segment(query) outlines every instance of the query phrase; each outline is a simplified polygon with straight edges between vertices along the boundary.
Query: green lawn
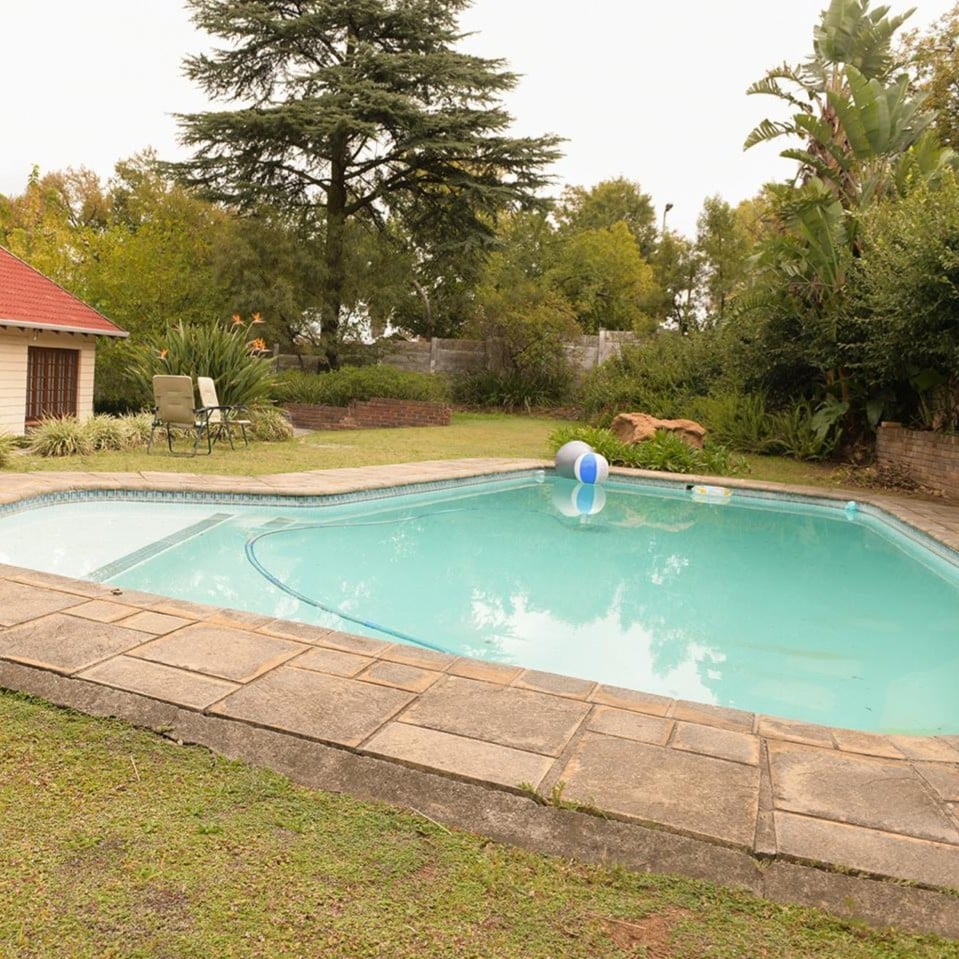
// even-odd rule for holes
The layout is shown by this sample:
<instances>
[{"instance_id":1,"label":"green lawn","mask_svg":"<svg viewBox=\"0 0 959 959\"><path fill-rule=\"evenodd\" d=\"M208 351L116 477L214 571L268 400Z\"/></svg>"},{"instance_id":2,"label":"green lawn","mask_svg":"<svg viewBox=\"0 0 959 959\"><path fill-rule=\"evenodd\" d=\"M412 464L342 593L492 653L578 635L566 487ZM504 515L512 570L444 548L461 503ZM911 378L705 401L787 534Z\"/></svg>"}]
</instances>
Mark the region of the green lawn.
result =
<instances>
[{"instance_id":1,"label":"green lawn","mask_svg":"<svg viewBox=\"0 0 959 959\"><path fill-rule=\"evenodd\" d=\"M116 721L96 720L10 693L0 693L0 951L4 959L97 959L261 957L428 959L495 957L525 959L728 957L825 957L955 957L956 943L869 929L810 909L780 906L714 885L584 865L501 846L399 810L298 787L276 774L218 758L202 748L183 747Z\"/></svg>"},{"instance_id":2,"label":"green lawn","mask_svg":"<svg viewBox=\"0 0 959 959\"><path fill-rule=\"evenodd\" d=\"M172 457L159 436L155 452L98 453L87 456L49 458L27 455L16 455L6 469L18 471L51 470L117 472L164 471L248 475L468 457L524 457L551 458L548 435L570 421L544 417L490 413L455 413L450 427L436 427L314 432L285 443L254 443L247 449L230 450L228 445L216 444L212 456ZM821 464L804 463L779 457L746 456L749 478L834 487L833 469Z\"/></svg>"}]
</instances>

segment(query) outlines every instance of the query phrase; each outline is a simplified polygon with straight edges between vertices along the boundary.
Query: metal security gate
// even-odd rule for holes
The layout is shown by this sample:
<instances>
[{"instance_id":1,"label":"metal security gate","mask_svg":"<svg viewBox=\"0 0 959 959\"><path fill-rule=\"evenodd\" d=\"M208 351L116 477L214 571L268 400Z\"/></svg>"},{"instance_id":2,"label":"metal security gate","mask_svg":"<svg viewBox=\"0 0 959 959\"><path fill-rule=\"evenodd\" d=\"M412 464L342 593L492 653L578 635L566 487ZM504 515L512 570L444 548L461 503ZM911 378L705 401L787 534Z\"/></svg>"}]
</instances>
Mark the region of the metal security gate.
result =
<instances>
[{"instance_id":1,"label":"metal security gate","mask_svg":"<svg viewBox=\"0 0 959 959\"><path fill-rule=\"evenodd\" d=\"M25 425L34 426L44 417L76 416L78 409L77 401L79 358L80 350L28 347L27 395Z\"/></svg>"}]
</instances>

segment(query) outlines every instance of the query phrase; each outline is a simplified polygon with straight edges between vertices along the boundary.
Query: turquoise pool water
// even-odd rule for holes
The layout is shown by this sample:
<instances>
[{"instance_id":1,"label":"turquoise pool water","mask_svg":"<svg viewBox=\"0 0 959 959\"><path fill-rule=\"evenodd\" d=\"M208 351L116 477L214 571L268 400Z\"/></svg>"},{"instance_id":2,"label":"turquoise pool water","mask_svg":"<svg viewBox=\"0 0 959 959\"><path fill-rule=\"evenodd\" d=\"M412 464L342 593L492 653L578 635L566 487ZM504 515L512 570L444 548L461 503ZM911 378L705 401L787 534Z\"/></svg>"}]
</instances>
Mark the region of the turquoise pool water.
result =
<instances>
[{"instance_id":1,"label":"turquoise pool water","mask_svg":"<svg viewBox=\"0 0 959 959\"><path fill-rule=\"evenodd\" d=\"M530 478L326 507L84 501L25 511L0 519L0 560L215 605L232 607L691 700L855 729L920 733L959 732L959 567L863 511L756 499L736 493L729 501L700 500L688 491L609 483L602 490L606 504L593 515L579 515L572 483Z\"/></svg>"}]
</instances>

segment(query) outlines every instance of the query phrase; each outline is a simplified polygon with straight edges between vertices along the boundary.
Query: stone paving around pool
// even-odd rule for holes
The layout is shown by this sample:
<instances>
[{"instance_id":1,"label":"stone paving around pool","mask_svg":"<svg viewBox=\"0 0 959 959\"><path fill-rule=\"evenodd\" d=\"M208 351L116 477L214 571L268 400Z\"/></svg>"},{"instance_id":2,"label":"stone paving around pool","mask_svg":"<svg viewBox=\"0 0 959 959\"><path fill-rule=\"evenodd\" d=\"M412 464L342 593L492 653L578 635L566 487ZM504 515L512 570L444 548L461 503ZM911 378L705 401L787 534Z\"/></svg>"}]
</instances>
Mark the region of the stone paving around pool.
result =
<instances>
[{"instance_id":1,"label":"stone paving around pool","mask_svg":"<svg viewBox=\"0 0 959 959\"><path fill-rule=\"evenodd\" d=\"M865 734L666 698L578 679L474 660L226 609L218 609L0 565L0 685L99 715L112 715L282 771L303 783L404 804L434 818L532 848L743 885L760 894L959 937L959 735L931 737ZM540 461L471 460L244 478L170 474L0 474L0 504L54 491L81 489L201 490L315 495L541 467ZM959 550L959 507L931 501L856 494ZM832 494L790 487L791 493ZM773 487L725 480L725 485Z\"/></svg>"}]
</instances>

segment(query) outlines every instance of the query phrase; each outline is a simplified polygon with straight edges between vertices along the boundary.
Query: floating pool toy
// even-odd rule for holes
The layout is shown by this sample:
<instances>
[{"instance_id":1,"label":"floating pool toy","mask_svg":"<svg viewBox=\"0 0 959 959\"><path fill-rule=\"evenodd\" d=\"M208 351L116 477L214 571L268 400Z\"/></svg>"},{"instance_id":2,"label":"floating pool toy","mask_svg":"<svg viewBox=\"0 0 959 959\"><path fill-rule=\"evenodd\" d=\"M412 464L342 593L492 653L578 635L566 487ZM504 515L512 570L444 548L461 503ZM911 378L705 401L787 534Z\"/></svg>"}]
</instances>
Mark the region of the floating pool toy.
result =
<instances>
[{"instance_id":1,"label":"floating pool toy","mask_svg":"<svg viewBox=\"0 0 959 959\"><path fill-rule=\"evenodd\" d=\"M553 502L558 511L569 517L581 517L595 515L602 511L606 504L606 494L603 488L595 484L577 483L574 487L567 483L556 483L553 494Z\"/></svg>"},{"instance_id":2,"label":"floating pool toy","mask_svg":"<svg viewBox=\"0 0 959 959\"><path fill-rule=\"evenodd\" d=\"M555 456L555 467L558 475L568 479L575 479L575 462L582 454L594 452L591 447L583 441L573 440L560 447Z\"/></svg>"},{"instance_id":3,"label":"floating pool toy","mask_svg":"<svg viewBox=\"0 0 959 959\"><path fill-rule=\"evenodd\" d=\"M580 454L575 461L573 470L575 479L584 484L596 484L601 483L609 476L609 463L601 454L592 451Z\"/></svg>"},{"instance_id":4,"label":"floating pool toy","mask_svg":"<svg viewBox=\"0 0 959 959\"><path fill-rule=\"evenodd\" d=\"M691 491L693 499L710 502L719 503L724 503L729 501L732 496L732 490L725 487L713 485L693 485L686 488Z\"/></svg>"}]
</instances>

